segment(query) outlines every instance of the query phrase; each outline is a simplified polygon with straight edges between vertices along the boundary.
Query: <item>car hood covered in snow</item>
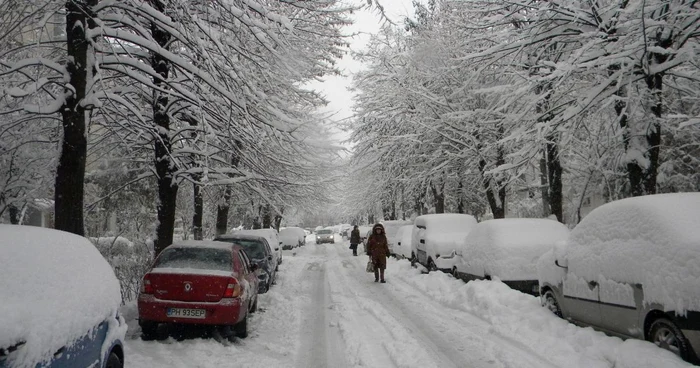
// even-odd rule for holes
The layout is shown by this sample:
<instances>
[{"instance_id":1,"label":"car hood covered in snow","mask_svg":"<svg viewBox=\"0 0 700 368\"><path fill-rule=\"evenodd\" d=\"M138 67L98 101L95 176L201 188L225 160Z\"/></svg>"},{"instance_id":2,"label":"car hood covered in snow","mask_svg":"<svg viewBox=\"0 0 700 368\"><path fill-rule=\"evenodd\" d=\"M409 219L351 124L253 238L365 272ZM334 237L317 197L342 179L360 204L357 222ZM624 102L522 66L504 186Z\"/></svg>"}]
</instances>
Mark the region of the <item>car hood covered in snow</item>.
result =
<instances>
[{"instance_id":1,"label":"car hood covered in snow","mask_svg":"<svg viewBox=\"0 0 700 368\"><path fill-rule=\"evenodd\" d=\"M110 266L90 241L80 236L54 230L24 226L0 225L0 278L2 285L2 301L0 305L0 348L8 347L22 341L26 342L15 358L16 366L33 366L37 363L52 358L54 352L84 335L101 322L116 316L121 300L120 285Z\"/></svg>"}]
</instances>

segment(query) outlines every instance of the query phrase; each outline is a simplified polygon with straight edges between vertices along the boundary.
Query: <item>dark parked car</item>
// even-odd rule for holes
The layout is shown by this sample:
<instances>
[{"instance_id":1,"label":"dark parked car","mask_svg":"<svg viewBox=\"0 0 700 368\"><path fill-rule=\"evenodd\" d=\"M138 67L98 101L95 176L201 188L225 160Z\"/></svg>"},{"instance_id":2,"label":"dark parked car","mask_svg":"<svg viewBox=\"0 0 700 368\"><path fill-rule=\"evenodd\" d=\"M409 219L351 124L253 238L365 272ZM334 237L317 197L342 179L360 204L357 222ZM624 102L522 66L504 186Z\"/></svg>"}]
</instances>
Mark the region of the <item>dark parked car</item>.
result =
<instances>
[{"instance_id":1,"label":"dark parked car","mask_svg":"<svg viewBox=\"0 0 700 368\"><path fill-rule=\"evenodd\" d=\"M247 321L249 313L255 312L257 308L258 277L256 273L258 266L251 261L241 246L230 243L210 241L187 241L174 244L163 250L155 261L153 266L144 276L138 300L139 323L144 338L150 339L156 337L158 325L162 323L208 325L220 327L224 335L231 336L247 337L248 333Z\"/></svg>"},{"instance_id":2,"label":"dark parked car","mask_svg":"<svg viewBox=\"0 0 700 368\"><path fill-rule=\"evenodd\" d=\"M229 235L221 235L214 240L218 241L237 244L241 246L247 254L250 259L253 263L257 264L261 271L258 274L259 284L258 293L266 293L276 281L277 265L272 254L271 249L266 239L261 236L238 234L231 234Z\"/></svg>"},{"instance_id":3,"label":"dark parked car","mask_svg":"<svg viewBox=\"0 0 700 368\"><path fill-rule=\"evenodd\" d=\"M91 242L83 237L60 231L29 226L9 225L0 225L0 282L2 289L0 300L0 368L21 367L81 368L85 367L120 368L124 366L124 350L122 344L127 328L126 321L117 313L121 303L120 285L111 267Z\"/></svg>"}]
</instances>

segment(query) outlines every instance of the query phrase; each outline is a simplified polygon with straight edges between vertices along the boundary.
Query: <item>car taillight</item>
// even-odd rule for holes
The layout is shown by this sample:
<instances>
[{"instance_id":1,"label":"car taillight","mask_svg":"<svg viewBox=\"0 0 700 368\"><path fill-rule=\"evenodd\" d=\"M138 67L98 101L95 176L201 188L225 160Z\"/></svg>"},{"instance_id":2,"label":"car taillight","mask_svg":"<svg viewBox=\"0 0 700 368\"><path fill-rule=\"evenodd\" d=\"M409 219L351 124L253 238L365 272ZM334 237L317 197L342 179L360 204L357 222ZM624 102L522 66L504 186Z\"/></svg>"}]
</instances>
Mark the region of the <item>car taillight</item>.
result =
<instances>
[{"instance_id":1,"label":"car taillight","mask_svg":"<svg viewBox=\"0 0 700 368\"><path fill-rule=\"evenodd\" d=\"M223 298L235 298L241 296L242 289L241 286L235 278L233 278L229 279Z\"/></svg>"},{"instance_id":2,"label":"car taillight","mask_svg":"<svg viewBox=\"0 0 700 368\"><path fill-rule=\"evenodd\" d=\"M140 292L144 294L153 294L153 287L150 280L149 276L151 275L147 274L146 274L143 279L142 281L141 288Z\"/></svg>"}]
</instances>

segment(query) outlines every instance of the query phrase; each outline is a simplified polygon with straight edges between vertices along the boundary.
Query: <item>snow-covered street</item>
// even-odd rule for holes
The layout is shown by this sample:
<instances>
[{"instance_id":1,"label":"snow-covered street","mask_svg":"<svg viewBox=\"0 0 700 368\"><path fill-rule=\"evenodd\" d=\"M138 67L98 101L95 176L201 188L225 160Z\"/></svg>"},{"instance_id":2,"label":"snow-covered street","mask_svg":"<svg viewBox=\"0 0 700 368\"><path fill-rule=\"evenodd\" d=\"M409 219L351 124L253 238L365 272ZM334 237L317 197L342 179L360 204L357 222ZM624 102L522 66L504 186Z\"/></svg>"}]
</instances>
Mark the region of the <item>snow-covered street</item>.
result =
<instances>
[{"instance_id":1,"label":"snow-covered street","mask_svg":"<svg viewBox=\"0 0 700 368\"><path fill-rule=\"evenodd\" d=\"M373 283L373 277L365 272L366 256L353 257L346 242L318 245L310 243L304 247L286 252L277 285L266 294L260 295L260 309L251 320L249 338L232 342L209 336L202 337L190 331L179 338L170 337L160 341L141 341L134 305L124 307L123 313L129 322L126 346L127 367L213 367L234 364L238 367L506 367L520 368L537 367L598 368L611 367L681 367L689 366L670 353L645 342L620 340L586 328L577 327L556 317L540 306L537 298L517 292L496 281L480 281L467 284L439 272L422 274L406 261L389 260L385 284Z\"/></svg>"}]
</instances>

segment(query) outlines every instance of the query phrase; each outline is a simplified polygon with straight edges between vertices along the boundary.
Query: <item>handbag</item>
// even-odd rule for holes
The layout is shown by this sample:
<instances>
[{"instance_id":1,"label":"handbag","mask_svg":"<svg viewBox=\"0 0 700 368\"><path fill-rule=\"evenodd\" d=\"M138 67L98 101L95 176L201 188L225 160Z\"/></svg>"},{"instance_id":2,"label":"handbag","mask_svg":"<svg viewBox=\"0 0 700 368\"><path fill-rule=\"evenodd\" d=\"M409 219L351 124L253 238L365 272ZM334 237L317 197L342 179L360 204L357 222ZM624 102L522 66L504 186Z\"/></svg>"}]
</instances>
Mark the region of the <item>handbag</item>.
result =
<instances>
[{"instance_id":1,"label":"handbag","mask_svg":"<svg viewBox=\"0 0 700 368\"><path fill-rule=\"evenodd\" d=\"M375 269L374 263L371 260L367 262L366 272L371 273L373 273Z\"/></svg>"}]
</instances>

